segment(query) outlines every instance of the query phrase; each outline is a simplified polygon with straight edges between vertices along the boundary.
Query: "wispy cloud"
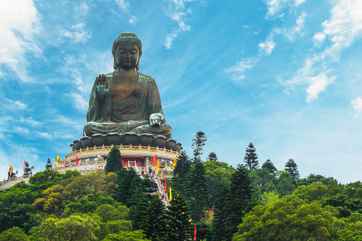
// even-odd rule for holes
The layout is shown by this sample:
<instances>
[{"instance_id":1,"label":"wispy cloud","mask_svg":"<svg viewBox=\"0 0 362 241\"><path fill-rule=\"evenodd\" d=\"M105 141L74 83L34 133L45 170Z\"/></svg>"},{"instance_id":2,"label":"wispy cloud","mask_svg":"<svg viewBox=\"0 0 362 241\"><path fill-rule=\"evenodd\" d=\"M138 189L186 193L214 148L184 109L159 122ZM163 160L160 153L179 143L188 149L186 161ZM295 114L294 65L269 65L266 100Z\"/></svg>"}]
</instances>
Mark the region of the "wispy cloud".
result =
<instances>
[{"instance_id":1,"label":"wispy cloud","mask_svg":"<svg viewBox=\"0 0 362 241\"><path fill-rule=\"evenodd\" d=\"M354 99L351 102L353 108L356 113L362 113L362 97L358 97Z\"/></svg>"},{"instance_id":2,"label":"wispy cloud","mask_svg":"<svg viewBox=\"0 0 362 241\"><path fill-rule=\"evenodd\" d=\"M362 2L358 0L337 0L334 5L331 11L331 17L327 20L322 23L323 29L321 32L316 33L314 39L320 42L327 41L329 42L329 46L321 55L322 58L331 57L338 58L342 50L349 46L358 38L362 37Z\"/></svg>"},{"instance_id":3,"label":"wispy cloud","mask_svg":"<svg viewBox=\"0 0 362 241\"><path fill-rule=\"evenodd\" d=\"M267 16L271 17L275 16L279 14L284 10L289 7L297 7L301 5L307 1L305 0L266 0L267 12Z\"/></svg>"},{"instance_id":4,"label":"wispy cloud","mask_svg":"<svg viewBox=\"0 0 362 241\"><path fill-rule=\"evenodd\" d=\"M36 45L35 37L40 25L39 15L34 3L33 0L2 0L0 3L0 14L1 18L0 23L0 67L6 66L10 69L23 81L30 81L31 79L27 71L28 62L26 59L25 54L28 52L39 54L41 52L40 48Z\"/></svg>"},{"instance_id":5,"label":"wispy cloud","mask_svg":"<svg viewBox=\"0 0 362 241\"><path fill-rule=\"evenodd\" d=\"M292 89L297 86L306 86L306 102L312 102L318 99L319 95L326 90L328 86L334 83L336 79L336 77L331 69L320 63L320 56L316 55L306 59L303 66L296 72L292 78L286 81L282 82L282 83L288 90Z\"/></svg>"},{"instance_id":6,"label":"wispy cloud","mask_svg":"<svg viewBox=\"0 0 362 241\"><path fill-rule=\"evenodd\" d=\"M69 30L64 30L63 35L64 37L69 39L75 43L85 43L89 38L90 40L91 35L85 28L85 24L83 23L77 23L79 24L72 25Z\"/></svg>"},{"instance_id":7,"label":"wispy cloud","mask_svg":"<svg viewBox=\"0 0 362 241\"><path fill-rule=\"evenodd\" d=\"M191 14L191 11L188 5L193 1L191 0L168 0L168 10L167 14L170 19L174 22L175 22L177 26L174 30L167 34L167 35L164 42L164 46L166 49L170 49L172 47L173 43L178 36L183 32L187 32L191 30L191 26L190 25L186 23L186 17Z\"/></svg>"},{"instance_id":8,"label":"wispy cloud","mask_svg":"<svg viewBox=\"0 0 362 241\"><path fill-rule=\"evenodd\" d=\"M0 103L1 111L7 110L8 111L22 111L27 109L28 108L27 104L20 100L6 98L6 97L1 98L0 96Z\"/></svg>"},{"instance_id":9,"label":"wispy cloud","mask_svg":"<svg viewBox=\"0 0 362 241\"><path fill-rule=\"evenodd\" d=\"M275 41L272 39L268 40L264 41L266 42L262 42L259 44L259 48L267 55L270 55L273 51L276 45Z\"/></svg>"},{"instance_id":10,"label":"wispy cloud","mask_svg":"<svg viewBox=\"0 0 362 241\"><path fill-rule=\"evenodd\" d=\"M134 15L130 14L130 3L126 0L116 0L116 3L117 5L121 10L128 18L129 23L131 24L135 24L137 20L137 19Z\"/></svg>"},{"instance_id":11,"label":"wispy cloud","mask_svg":"<svg viewBox=\"0 0 362 241\"><path fill-rule=\"evenodd\" d=\"M230 76L234 81L238 81L238 82L245 79L246 77L246 72L251 69L255 66L258 60L256 59L242 59L241 61L236 64L226 69L225 72L230 75Z\"/></svg>"},{"instance_id":12,"label":"wispy cloud","mask_svg":"<svg viewBox=\"0 0 362 241\"><path fill-rule=\"evenodd\" d=\"M350 46L354 41L362 36L362 2L357 0L336 0L332 8L330 18L322 23L323 30L314 34L313 38L314 44L320 44L326 42L321 51L313 53L305 59L304 64L296 73L292 79L285 82L287 86L306 85L307 101L310 102L317 99L320 93L326 90L327 86L334 82L336 78L332 73L334 68L332 67L338 60L342 51Z\"/></svg>"},{"instance_id":13,"label":"wispy cloud","mask_svg":"<svg viewBox=\"0 0 362 241\"><path fill-rule=\"evenodd\" d=\"M65 62L63 67L63 71L71 80L72 85L74 89L68 95L73 101L74 107L82 113L87 109L90 92L92 84L95 79L97 74L102 73L107 73L113 70L112 57L108 50L106 53L102 52L94 52L82 54L78 56L74 56L70 55L65 57Z\"/></svg>"},{"instance_id":14,"label":"wispy cloud","mask_svg":"<svg viewBox=\"0 0 362 241\"><path fill-rule=\"evenodd\" d=\"M310 76L309 79L310 83L306 90L307 94L307 102L311 102L317 99L321 92L325 91L325 90L328 86L334 82L335 78L334 76L329 76L327 73L323 72L317 75L313 76Z\"/></svg>"}]
</instances>

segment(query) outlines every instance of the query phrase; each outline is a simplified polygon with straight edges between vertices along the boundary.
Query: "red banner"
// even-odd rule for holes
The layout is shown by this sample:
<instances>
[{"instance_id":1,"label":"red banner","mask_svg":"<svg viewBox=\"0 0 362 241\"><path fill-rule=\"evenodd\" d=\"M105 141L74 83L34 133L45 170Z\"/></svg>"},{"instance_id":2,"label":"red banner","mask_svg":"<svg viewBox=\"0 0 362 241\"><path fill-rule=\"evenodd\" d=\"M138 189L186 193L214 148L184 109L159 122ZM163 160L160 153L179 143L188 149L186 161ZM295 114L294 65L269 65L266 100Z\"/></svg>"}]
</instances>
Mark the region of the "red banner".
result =
<instances>
[{"instance_id":1,"label":"red banner","mask_svg":"<svg viewBox=\"0 0 362 241\"><path fill-rule=\"evenodd\" d=\"M194 224L194 239L192 240L197 240L197 226L198 225Z\"/></svg>"}]
</instances>

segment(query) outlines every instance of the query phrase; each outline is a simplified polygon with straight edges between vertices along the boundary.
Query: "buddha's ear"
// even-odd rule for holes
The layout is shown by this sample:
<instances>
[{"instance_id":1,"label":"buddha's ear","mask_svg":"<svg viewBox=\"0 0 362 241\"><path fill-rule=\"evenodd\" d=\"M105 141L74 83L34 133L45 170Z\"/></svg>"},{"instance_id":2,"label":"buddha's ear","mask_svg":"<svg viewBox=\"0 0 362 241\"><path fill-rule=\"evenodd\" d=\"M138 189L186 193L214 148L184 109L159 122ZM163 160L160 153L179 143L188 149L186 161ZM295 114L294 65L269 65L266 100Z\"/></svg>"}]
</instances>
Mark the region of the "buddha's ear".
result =
<instances>
[{"instance_id":1,"label":"buddha's ear","mask_svg":"<svg viewBox=\"0 0 362 241\"><path fill-rule=\"evenodd\" d=\"M137 62L136 65L137 70L139 70L139 65L142 54L141 50L139 53L139 57Z\"/></svg>"}]
</instances>

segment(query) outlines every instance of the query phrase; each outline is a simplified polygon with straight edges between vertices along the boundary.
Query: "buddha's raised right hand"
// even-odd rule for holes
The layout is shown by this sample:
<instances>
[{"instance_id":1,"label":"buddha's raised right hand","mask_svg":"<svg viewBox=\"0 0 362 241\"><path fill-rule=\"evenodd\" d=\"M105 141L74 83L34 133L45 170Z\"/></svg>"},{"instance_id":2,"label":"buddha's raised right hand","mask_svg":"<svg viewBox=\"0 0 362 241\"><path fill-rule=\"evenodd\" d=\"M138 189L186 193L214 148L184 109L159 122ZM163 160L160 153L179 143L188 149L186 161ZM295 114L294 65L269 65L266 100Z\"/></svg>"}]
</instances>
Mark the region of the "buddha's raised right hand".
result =
<instances>
[{"instance_id":1,"label":"buddha's raised right hand","mask_svg":"<svg viewBox=\"0 0 362 241\"><path fill-rule=\"evenodd\" d=\"M109 91L108 85L106 80L106 76L104 74L100 74L96 79L96 93L98 98L99 96L102 100L105 96Z\"/></svg>"}]
</instances>

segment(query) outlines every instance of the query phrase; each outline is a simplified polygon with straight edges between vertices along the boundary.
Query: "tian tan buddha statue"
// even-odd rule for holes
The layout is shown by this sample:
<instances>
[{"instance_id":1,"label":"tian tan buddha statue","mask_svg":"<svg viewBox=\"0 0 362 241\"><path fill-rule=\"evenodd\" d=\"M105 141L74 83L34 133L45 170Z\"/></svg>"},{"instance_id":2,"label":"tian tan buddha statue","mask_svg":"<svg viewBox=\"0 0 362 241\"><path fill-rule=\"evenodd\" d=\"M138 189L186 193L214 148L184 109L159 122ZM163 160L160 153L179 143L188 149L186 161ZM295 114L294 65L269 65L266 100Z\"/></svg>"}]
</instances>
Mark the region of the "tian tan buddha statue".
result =
<instances>
[{"instance_id":1,"label":"tian tan buddha statue","mask_svg":"<svg viewBox=\"0 0 362 241\"><path fill-rule=\"evenodd\" d=\"M171 132L171 127L166 124L161 104L159 91L156 84L155 80L150 77L139 72L139 68L140 58L142 54L142 44L139 38L133 33L123 33L113 42L112 52L114 60L114 72L107 74L102 74L97 77L92 88L87 115L87 123L84 128L85 135L90 137L95 135L115 133L122 134L129 132L140 134L148 133L146 134L162 135L169 139Z\"/></svg>"}]
</instances>

